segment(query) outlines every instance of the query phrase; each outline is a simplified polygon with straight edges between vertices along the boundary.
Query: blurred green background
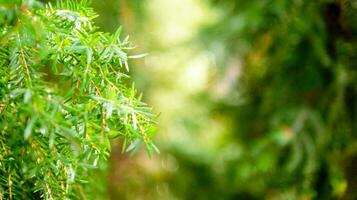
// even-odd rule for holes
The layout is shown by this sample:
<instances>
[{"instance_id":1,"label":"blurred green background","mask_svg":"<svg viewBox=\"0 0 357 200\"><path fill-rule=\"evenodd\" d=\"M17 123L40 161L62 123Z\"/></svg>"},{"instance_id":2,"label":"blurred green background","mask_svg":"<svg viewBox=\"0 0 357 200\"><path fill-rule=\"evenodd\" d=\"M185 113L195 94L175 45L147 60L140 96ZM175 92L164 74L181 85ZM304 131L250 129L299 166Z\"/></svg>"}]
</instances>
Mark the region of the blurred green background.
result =
<instances>
[{"instance_id":1,"label":"blurred green background","mask_svg":"<svg viewBox=\"0 0 357 200\"><path fill-rule=\"evenodd\" d=\"M305 200L316 199L357 199L357 36L357 0L157 0L93 0L93 5L100 16L96 21L98 26L105 31L114 31L120 25L136 47L130 54L149 53L145 58L131 60L131 74L148 104L153 106L156 113L160 113L156 142L162 153L149 159L144 150L133 157L120 153L120 144L115 145L108 170L94 175L95 184L101 185L97 199L161 200L178 199L212 200L237 199Z\"/></svg>"}]
</instances>

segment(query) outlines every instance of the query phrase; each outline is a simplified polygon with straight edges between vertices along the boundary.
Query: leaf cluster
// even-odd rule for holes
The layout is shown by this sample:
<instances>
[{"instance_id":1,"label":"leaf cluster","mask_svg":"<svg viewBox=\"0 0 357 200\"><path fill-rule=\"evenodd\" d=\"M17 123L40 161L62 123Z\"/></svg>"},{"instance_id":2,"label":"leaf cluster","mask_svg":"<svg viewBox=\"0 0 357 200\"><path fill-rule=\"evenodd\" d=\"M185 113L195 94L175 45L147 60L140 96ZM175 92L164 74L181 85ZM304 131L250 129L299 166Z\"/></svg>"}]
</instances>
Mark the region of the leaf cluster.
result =
<instances>
[{"instance_id":1,"label":"leaf cluster","mask_svg":"<svg viewBox=\"0 0 357 200\"><path fill-rule=\"evenodd\" d=\"M56 5L44 5L36 1L1 1L0 10L0 199L71 199L84 198L85 181L89 170L97 167L99 162L106 160L111 150L110 139L120 137L123 151L135 153L144 144L150 156L153 151L158 151L152 140L154 132L155 117L148 106L138 97L134 86L127 87L129 66L127 61L130 57L127 52L132 48L127 38L120 40L121 28L114 34L100 32L97 27L93 26L92 21L97 16L87 1L58 1Z\"/></svg>"}]
</instances>

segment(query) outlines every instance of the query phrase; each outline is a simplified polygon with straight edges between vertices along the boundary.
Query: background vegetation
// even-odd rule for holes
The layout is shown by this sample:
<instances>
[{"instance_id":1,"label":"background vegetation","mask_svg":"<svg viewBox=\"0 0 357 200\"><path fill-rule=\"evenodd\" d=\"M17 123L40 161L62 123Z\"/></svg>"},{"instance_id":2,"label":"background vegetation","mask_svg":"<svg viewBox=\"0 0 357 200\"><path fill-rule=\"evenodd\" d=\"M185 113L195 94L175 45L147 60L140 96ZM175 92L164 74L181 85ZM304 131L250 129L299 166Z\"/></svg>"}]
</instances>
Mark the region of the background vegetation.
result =
<instances>
[{"instance_id":1,"label":"background vegetation","mask_svg":"<svg viewBox=\"0 0 357 200\"><path fill-rule=\"evenodd\" d=\"M112 199L356 199L356 169L357 149L356 136L357 86L356 81L357 43L357 5L355 1L341 0L321 0L315 1L293 0L253 1L237 0L161 0L139 1L113 0L109 2L93 1L99 12L108 17L97 22L104 29L110 31L113 25L122 24L138 46L135 51L150 53L145 59L133 62L134 70L133 75L147 100L160 113L157 141L162 153L150 160L140 156L128 160L124 157L112 156L112 173L110 177L110 192Z\"/></svg>"}]
</instances>

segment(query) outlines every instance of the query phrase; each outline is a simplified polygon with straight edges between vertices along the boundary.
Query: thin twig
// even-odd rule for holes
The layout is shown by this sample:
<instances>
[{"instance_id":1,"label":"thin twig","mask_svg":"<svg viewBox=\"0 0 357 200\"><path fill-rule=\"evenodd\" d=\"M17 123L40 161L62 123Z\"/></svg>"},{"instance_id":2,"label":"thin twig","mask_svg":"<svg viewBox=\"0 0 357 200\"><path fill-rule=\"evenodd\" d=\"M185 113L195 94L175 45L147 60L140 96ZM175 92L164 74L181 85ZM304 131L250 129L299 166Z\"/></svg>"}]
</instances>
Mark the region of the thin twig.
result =
<instances>
[{"instance_id":1,"label":"thin twig","mask_svg":"<svg viewBox=\"0 0 357 200\"><path fill-rule=\"evenodd\" d=\"M40 159L42 161L45 159L43 157L36 146L35 142L31 141L30 143L32 147L35 151L36 154Z\"/></svg>"},{"instance_id":2,"label":"thin twig","mask_svg":"<svg viewBox=\"0 0 357 200\"><path fill-rule=\"evenodd\" d=\"M146 135L144 130L142 126L138 123L137 124L143 137L144 143L147 144L148 144L148 142L147 135Z\"/></svg>"},{"instance_id":3,"label":"thin twig","mask_svg":"<svg viewBox=\"0 0 357 200\"><path fill-rule=\"evenodd\" d=\"M46 182L45 184L48 194L47 192L48 196L48 198L51 200L53 200L52 193L52 191Z\"/></svg>"},{"instance_id":4,"label":"thin twig","mask_svg":"<svg viewBox=\"0 0 357 200\"><path fill-rule=\"evenodd\" d=\"M28 79L30 83L30 86L32 86L32 81L29 70L25 57L23 50L23 48L20 48L20 53L22 58L23 64L23 65L25 68L26 75L28 76Z\"/></svg>"}]
</instances>

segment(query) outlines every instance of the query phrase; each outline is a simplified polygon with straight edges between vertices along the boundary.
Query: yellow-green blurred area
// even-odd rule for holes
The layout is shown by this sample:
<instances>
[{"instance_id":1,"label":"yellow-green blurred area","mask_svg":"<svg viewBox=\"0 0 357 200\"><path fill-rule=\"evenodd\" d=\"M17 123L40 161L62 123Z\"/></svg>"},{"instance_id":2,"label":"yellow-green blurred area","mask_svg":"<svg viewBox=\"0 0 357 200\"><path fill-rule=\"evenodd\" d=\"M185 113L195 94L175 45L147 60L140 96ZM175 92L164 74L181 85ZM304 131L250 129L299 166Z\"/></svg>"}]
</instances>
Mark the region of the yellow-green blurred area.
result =
<instances>
[{"instance_id":1,"label":"yellow-green blurred area","mask_svg":"<svg viewBox=\"0 0 357 200\"><path fill-rule=\"evenodd\" d=\"M120 153L120 144L114 146L109 170L106 174L106 187L102 191L108 199L134 199L157 200L184 199L192 200L257 199L283 200L336 199L357 199L357 36L357 0L157 0L93 0L94 9L99 15L96 22L101 29L113 32L119 25L123 26L124 36L129 35L135 49L131 50L132 55L147 53L147 57L130 60L131 75L147 102L159 115L155 141L161 152L150 159L143 150L133 157Z\"/></svg>"}]
</instances>

